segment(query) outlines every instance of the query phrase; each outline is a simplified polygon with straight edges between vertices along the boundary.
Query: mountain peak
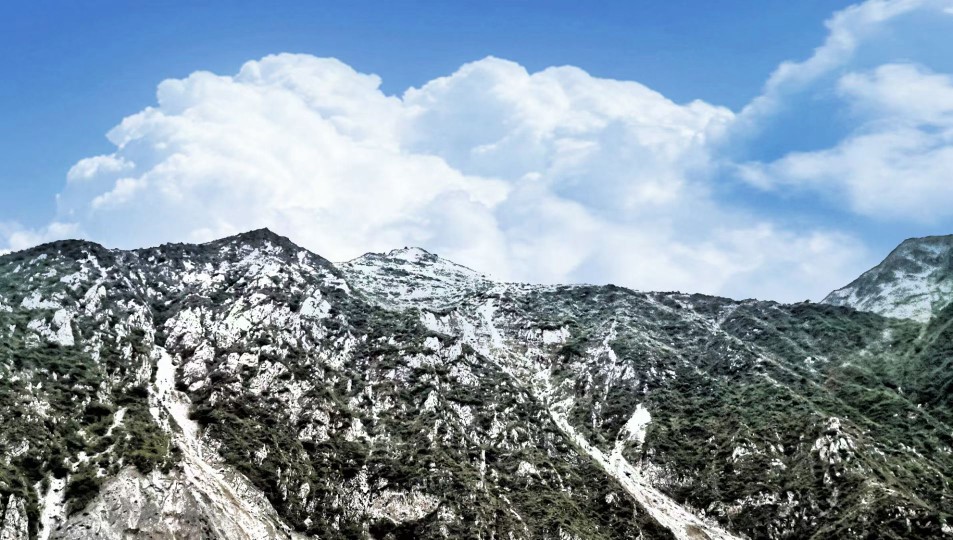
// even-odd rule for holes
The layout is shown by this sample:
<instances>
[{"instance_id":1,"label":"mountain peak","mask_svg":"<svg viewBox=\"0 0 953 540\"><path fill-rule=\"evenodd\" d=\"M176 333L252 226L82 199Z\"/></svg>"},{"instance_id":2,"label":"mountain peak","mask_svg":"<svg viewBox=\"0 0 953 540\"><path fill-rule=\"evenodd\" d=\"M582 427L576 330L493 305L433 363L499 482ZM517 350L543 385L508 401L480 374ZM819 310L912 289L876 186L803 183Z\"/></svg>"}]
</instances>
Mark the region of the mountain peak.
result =
<instances>
[{"instance_id":1,"label":"mountain peak","mask_svg":"<svg viewBox=\"0 0 953 540\"><path fill-rule=\"evenodd\" d=\"M420 247L403 247L405 248L393 249L386 254L387 257L395 259L401 259L410 262L427 261L432 262L440 258L436 255Z\"/></svg>"},{"instance_id":2,"label":"mountain peak","mask_svg":"<svg viewBox=\"0 0 953 540\"><path fill-rule=\"evenodd\" d=\"M493 283L486 275L446 259L419 247L403 247L385 253L369 253L337 266L344 272L348 280L354 282L377 303L391 307L406 307L417 305L439 308L452 304L467 295L490 287Z\"/></svg>"},{"instance_id":3,"label":"mountain peak","mask_svg":"<svg viewBox=\"0 0 953 540\"><path fill-rule=\"evenodd\" d=\"M935 254L950 250L953 246L953 234L949 235L936 235L921 237L916 237L905 239L888 257L898 252L902 253L905 250L909 250L931 252Z\"/></svg>"},{"instance_id":4,"label":"mountain peak","mask_svg":"<svg viewBox=\"0 0 953 540\"><path fill-rule=\"evenodd\" d=\"M953 299L953 235L908 238L896 248L880 263L843 288L833 291L822 301L829 304L846 306L887 316L912 319L924 322L929 320L934 314L948 305Z\"/></svg>"},{"instance_id":5,"label":"mountain peak","mask_svg":"<svg viewBox=\"0 0 953 540\"><path fill-rule=\"evenodd\" d=\"M231 243L240 242L252 244L258 244L268 242L277 245L287 245L299 247L288 238L280 235L267 228L260 228L236 234L210 243Z\"/></svg>"},{"instance_id":6,"label":"mountain peak","mask_svg":"<svg viewBox=\"0 0 953 540\"><path fill-rule=\"evenodd\" d=\"M268 228L261 228L237 234L207 243L202 245L218 249L231 248L240 250L247 249L260 248L269 251L283 252L289 256L296 256L301 253L306 253L318 259L324 263L328 263L324 258L298 245L287 237L278 234Z\"/></svg>"},{"instance_id":7,"label":"mountain peak","mask_svg":"<svg viewBox=\"0 0 953 540\"><path fill-rule=\"evenodd\" d=\"M56 255L60 255L77 260L84 258L89 254L100 256L104 255L111 250L98 243L83 239L65 239L45 243L22 250L4 253L0 251L0 257L10 257L33 256L44 254L51 256Z\"/></svg>"}]
</instances>

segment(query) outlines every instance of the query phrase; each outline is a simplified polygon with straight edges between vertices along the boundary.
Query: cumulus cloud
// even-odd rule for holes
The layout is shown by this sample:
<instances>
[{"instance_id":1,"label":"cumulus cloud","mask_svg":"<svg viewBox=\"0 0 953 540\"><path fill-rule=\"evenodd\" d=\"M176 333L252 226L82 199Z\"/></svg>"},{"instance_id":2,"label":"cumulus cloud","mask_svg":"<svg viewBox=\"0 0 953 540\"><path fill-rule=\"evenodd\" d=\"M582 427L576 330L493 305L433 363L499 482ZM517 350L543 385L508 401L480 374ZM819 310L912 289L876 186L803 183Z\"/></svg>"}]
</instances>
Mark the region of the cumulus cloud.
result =
<instances>
[{"instance_id":1,"label":"cumulus cloud","mask_svg":"<svg viewBox=\"0 0 953 540\"><path fill-rule=\"evenodd\" d=\"M783 197L792 192L826 198L870 219L931 220L947 214L953 195L946 172L953 163L953 87L948 76L907 59L860 63L857 56L907 17L925 13L948 18L949 0L871 0L837 13L828 22L829 38L804 61L783 63L767 80L762 95L738 112L701 101L678 104L637 82L600 79L574 67L555 67L532 73L514 62L488 57L395 96L380 91L380 79L332 59L283 54L250 61L232 76L201 72L159 84L156 104L128 117L107 134L115 152L82 160L69 171L53 224L39 231L0 225L0 235L12 249L61 236L82 236L122 248L172 241L202 241L267 225L335 261L407 245L419 245L503 279L538 282L612 282L641 289L679 290L786 300L816 299L853 278L872 261L862 241L847 232L806 226L794 216L768 216L742 197L726 197L724 171L734 171L766 194ZM828 148L790 153L772 161L732 164L733 146L758 143L749 138L803 92L827 91L849 121L849 134Z\"/></svg>"},{"instance_id":2,"label":"cumulus cloud","mask_svg":"<svg viewBox=\"0 0 953 540\"><path fill-rule=\"evenodd\" d=\"M261 226L268 226L336 261L406 245L420 245L503 279L539 282L613 282L643 289L685 290L791 299L823 294L829 285L815 286L811 260L861 250L855 240L836 233L794 231L718 203L711 192L712 144L736 118L730 110L698 101L679 105L639 83L598 79L575 67L555 67L532 73L515 63L490 57L461 67L458 71L393 97L382 93L377 76L363 74L334 59L284 54L246 63L234 77L202 72L160 83L156 104L126 118L107 135L116 148L112 154L83 159L68 172L66 186L58 198L57 225L44 232L9 231L13 248L59 234L78 234L115 246L129 247L171 241L202 241ZM847 264L834 264L832 286L847 278Z\"/></svg>"}]
</instances>

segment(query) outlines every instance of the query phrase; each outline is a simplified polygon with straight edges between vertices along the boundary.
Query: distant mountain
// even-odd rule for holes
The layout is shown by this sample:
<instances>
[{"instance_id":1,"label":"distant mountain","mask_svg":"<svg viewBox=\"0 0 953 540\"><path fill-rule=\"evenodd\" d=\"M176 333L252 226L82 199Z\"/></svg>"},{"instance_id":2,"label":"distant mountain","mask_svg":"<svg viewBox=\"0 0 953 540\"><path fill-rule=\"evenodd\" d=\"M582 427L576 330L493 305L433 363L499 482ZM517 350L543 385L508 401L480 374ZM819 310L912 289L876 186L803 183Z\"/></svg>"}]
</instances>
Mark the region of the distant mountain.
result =
<instances>
[{"instance_id":1,"label":"distant mountain","mask_svg":"<svg viewBox=\"0 0 953 540\"><path fill-rule=\"evenodd\" d=\"M822 302L833 305L848 306L859 310L868 311L891 317L908 318L925 322L953 301L953 235L909 239L903 242L878 265L865 273L845 287L829 294Z\"/></svg>"},{"instance_id":2,"label":"distant mountain","mask_svg":"<svg viewBox=\"0 0 953 540\"><path fill-rule=\"evenodd\" d=\"M57 242L0 257L0 539L306 539L514 539L949 538L953 529L953 308L931 300L928 324L823 304L782 304L673 293L641 293L614 286L547 286L501 283L415 247L334 264L265 229L199 245L175 244L124 252L81 241ZM923 269L943 266L912 250ZM892 272L895 291L904 288L904 274Z\"/></svg>"}]
</instances>

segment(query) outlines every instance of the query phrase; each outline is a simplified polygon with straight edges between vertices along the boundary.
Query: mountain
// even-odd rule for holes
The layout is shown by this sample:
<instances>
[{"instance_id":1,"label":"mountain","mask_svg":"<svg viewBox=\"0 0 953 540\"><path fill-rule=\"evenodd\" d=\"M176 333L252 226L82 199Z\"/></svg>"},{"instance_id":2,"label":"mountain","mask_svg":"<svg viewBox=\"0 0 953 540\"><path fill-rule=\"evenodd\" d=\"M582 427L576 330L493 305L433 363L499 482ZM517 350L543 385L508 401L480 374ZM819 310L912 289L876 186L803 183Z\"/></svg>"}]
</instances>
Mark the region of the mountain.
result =
<instances>
[{"instance_id":1,"label":"mountain","mask_svg":"<svg viewBox=\"0 0 953 540\"><path fill-rule=\"evenodd\" d=\"M953 235L909 239L903 242L878 265L865 273L845 287L829 294L822 302L833 305L848 306L859 310L868 311L891 317L908 318L924 322L948 305L953 297Z\"/></svg>"},{"instance_id":2,"label":"mountain","mask_svg":"<svg viewBox=\"0 0 953 540\"><path fill-rule=\"evenodd\" d=\"M393 250L386 254L369 253L340 265L351 283L376 304L385 308L396 309L419 307L441 309L455 305L466 297L491 288L494 283L484 275L466 267L443 259L421 248L406 248Z\"/></svg>"},{"instance_id":3,"label":"mountain","mask_svg":"<svg viewBox=\"0 0 953 540\"><path fill-rule=\"evenodd\" d=\"M263 229L201 245L172 244L124 252L81 241L57 242L0 257L0 539L103 538L306 539L506 538L519 539L944 538L953 535L953 364L953 307L939 309L928 323L824 304L781 304L675 293L641 293L614 286L548 286L502 283L413 247L335 264Z\"/></svg>"}]
</instances>

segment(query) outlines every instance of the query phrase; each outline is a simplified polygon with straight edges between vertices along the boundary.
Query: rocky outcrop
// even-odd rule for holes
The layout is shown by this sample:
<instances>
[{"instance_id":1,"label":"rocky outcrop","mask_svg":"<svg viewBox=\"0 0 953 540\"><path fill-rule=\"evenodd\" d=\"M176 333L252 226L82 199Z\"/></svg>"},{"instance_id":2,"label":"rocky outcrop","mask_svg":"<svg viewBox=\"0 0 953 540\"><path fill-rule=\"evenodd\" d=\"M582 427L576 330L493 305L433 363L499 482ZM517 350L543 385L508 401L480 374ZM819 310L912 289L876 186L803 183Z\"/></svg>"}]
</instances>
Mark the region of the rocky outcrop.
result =
<instances>
[{"instance_id":1,"label":"rocky outcrop","mask_svg":"<svg viewBox=\"0 0 953 540\"><path fill-rule=\"evenodd\" d=\"M0 525L0 540L28 540L28 520L23 499L11 494L6 502L4 506L2 525Z\"/></svg>"},{"instance_id":2,"label":"rocky outcrop","mask_svg":"<svg viewBox=\"0 0 953 540\"><path fill-rule=\"evenodd\" d=\"M166 474L156 471L144 476L131 467L127 467L103 485L98 496L80 512L72 516L52 532L50 539L81 540L93 538L107 540L123 540L133 538L169 539L173 538L263 540L295 537L289 532L283 531L266 521L267 512L263 511L260 516L248 516L240 507L246 500L261 501L262 497L252 489L247 492L233 492L228 494L212 491L186 470L179 470Z\"/></svg>"}]
</instances>

